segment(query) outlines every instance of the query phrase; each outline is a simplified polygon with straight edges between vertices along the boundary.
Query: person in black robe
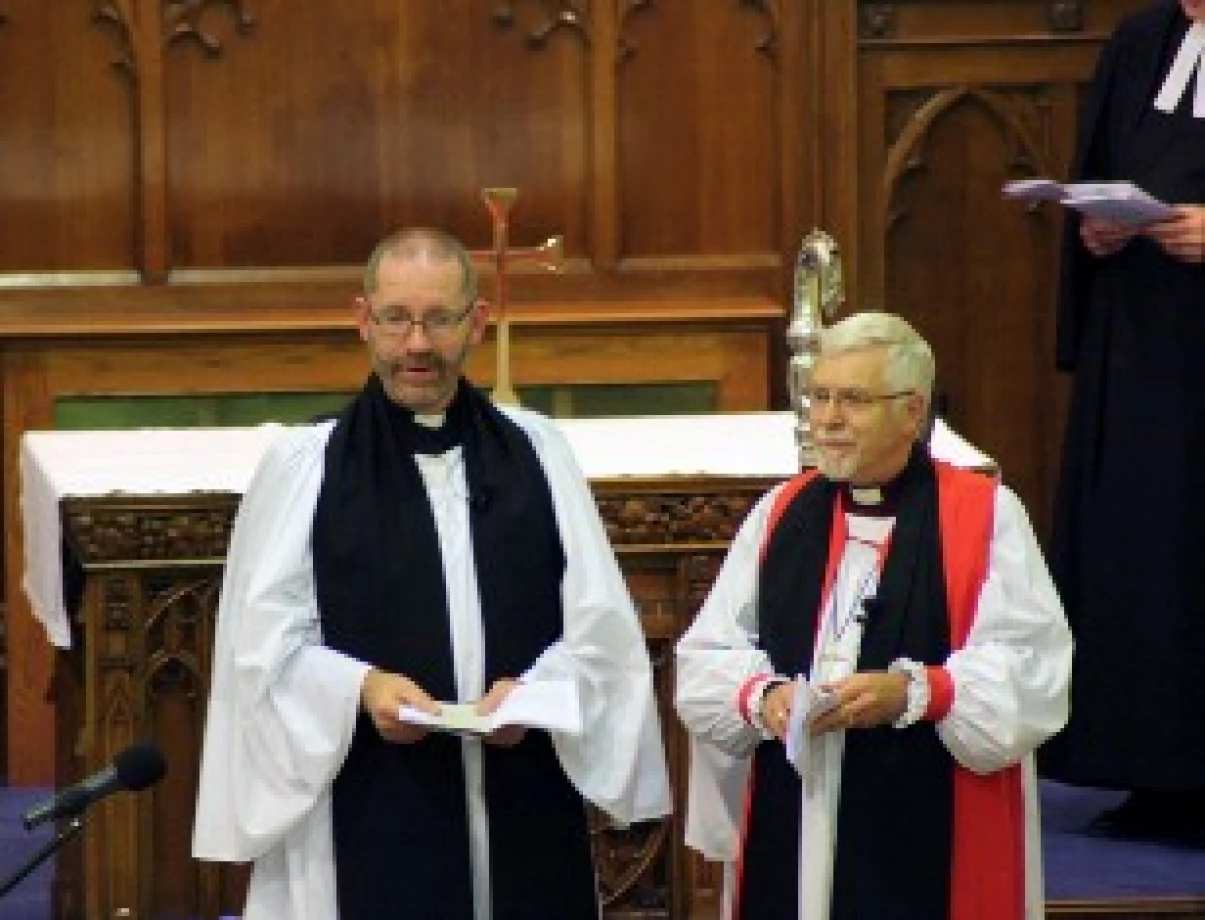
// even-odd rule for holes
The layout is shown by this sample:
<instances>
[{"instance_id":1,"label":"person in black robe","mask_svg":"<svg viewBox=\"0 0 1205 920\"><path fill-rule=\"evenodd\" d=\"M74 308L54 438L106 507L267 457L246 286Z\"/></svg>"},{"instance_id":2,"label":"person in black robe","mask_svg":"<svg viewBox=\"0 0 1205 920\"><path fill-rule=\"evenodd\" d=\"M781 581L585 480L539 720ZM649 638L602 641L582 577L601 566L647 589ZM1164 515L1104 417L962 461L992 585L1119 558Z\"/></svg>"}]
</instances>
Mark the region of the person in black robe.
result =
<instances>
[{"instance_id":1,"label":"person in black robe","mask_svg":"<svg viewBox=\"0 0 1205 920\"><path fill-rule=\"evenodd\" d=\"M1176 218L1134 229L1068 212L1057 334L1057 366L1074 374L1060 479L1056 496L1051 564L1076 640L1070 723L1040 754L1044 775L1073 784L1130 791L1122 806L1099 817L1098 826L1127 835L1166 836L1197 843L1205 841L1205 685L1199 671L1205 656L1205 595L1198 583L1205 556L1205 89L1204 82L1205 0L1165 0L1123 21L1104 49L1086 101L1074 181L1128 180L1176 208Z\"/></svg>"}]
</instances>

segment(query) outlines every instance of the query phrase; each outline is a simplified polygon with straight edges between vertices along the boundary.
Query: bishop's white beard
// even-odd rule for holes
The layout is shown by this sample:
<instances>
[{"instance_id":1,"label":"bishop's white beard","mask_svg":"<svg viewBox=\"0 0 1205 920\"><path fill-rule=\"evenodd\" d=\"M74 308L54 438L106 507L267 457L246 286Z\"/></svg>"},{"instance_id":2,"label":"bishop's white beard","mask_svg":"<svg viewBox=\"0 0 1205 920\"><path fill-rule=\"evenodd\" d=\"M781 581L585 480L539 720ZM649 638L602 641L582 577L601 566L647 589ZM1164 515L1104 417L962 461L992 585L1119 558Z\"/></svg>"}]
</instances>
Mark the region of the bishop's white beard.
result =
<instances>
[{"instance_id":1,"label":"bishop's white beard","mask_svg":"<svg viewBox=\"0 0 1205 920\"><path fill-rule=\"evenodd\" d=\"M861 462L862 454L861 449L855 449L851 452L843 452L839 455L826 453L823 448L818 448L816 453L818 470L828 479L839 482L846 482L851 481Z\"/></svg>"}]
</instances>

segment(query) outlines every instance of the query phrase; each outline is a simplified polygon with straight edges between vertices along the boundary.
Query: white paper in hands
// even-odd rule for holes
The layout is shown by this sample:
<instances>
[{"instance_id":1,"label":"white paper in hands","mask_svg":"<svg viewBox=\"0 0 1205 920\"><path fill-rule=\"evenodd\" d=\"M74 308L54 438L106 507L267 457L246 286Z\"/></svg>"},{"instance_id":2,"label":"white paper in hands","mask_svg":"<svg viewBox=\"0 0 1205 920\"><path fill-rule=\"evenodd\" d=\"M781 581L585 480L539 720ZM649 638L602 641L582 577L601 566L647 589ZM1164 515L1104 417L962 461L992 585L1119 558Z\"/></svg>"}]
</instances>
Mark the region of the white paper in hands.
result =
<instances>
[{"instance_id":1,"label":"white paper in hands","mask_svg":"<svg viewBox=\"0 0 1205 920\"><path fill-rule=\"evenodd\" d=\"M517 683L495 712L489 715L476 714L474 703L441 703L441 713L436 716L408 706L402 706L399 711L399 719L404 722L426 726L439 730L472 735L485 735L507 725L518 725L575 735L582 734L582 717L576 683L568 680L546 680Z\"/></svg>"},{"instance_id":2,"label":"white paper in hands","mask_svg":"<svg viewBox=\"0 0 1205 920\"><path fill-rule=\"evenodd\" d=\"M1002 188L1006 197L1027 200L1052 200L1092 217L1106 219L1127 227L1138 227L1175 217L1177 213L1173 207L1155 198L1128 181L1061 183L1045 178L1009 181Z\"/></svg>"},{"instance_id":3,"label":"white paper in hands","mask_svg":"<svg viewBox=\"0 0 1205 920\"><path fill-rule=\"evenodd\" d=\"M837 705L837 698L831 691L815 689L802 674L796 677L786 735L783 740L787 759L801 776L807 780L812 772L809 761L810 739L809 728L812 722Z\"/></svg>"}]
</instances>

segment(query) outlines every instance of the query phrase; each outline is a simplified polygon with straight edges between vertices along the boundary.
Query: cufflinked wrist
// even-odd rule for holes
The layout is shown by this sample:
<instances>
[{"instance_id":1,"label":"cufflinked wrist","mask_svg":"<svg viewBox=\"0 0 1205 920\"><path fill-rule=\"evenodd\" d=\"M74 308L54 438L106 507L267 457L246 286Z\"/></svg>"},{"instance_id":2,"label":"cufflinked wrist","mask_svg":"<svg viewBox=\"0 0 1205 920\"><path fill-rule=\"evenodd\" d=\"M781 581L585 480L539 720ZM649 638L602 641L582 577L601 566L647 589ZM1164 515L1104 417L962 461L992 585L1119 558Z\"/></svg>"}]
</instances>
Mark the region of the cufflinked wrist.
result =
<instances>
[{"instance_id":1,"label":"cufflinked wrist","mask_svg":"<svg viewBox=\"0 0 1205 920\"><path fill-rule=\"evenodd\" d=\"M888 668L888 673L904 673L908 676L906 705L904 711L899 718L892 723L894 728L903 729L911 726L921 719L928 707L930 696L927 674L924 666L912 660L900 658L892 662Z\"/></svg>"},{"instance_id":2,"label":"cufflinked wrist","mask_svg":"<svg viewBox=\"0 0 1205 920\"><path fill-rule=\"evenodd\" d=\"M755 692L751 704L750 709L755 718L755 725L760 729L765 729L765 719L762 711L766 698L772 690L791 682L781 677L772 677L764 682Z\"/></svg>"}]
</instances>

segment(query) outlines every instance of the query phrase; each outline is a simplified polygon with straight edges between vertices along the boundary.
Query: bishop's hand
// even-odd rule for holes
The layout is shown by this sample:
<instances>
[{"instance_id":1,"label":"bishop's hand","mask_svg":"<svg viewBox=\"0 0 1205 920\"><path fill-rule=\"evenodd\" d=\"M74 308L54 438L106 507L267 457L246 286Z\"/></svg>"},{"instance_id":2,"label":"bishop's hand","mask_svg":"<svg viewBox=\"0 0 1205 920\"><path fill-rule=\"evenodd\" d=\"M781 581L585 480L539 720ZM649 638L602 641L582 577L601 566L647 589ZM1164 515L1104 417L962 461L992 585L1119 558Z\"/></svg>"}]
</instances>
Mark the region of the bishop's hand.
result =
<instances>
[{"instance_id":1,"label":"bishop's hand","mask_svg":"<svg viewBox=\"0 0 1205 920\"><path fill-rule=\"evenodd\" d=\"M776 738L782 740L786 737L796 685L794 681L778 683L767 690L764 695L761 704L760 716L763 726Z\"/></svg>"},{"instance_id":2,"label":"bishop's hand","mask_svg":"<svg viewBox=\"0 0 1205 920\"><path fill-rule=\"evenodd\" d=\"M420 740L428 734L429 728L400 721L399 714L402 706L409 706L437 716L440 712L440 705L414 682L407 677L373 668L367 673L362 684L360 696L361 706L372 720L377 730L385 740L398 743L412 743Z\"/></svg>"},{"instance_id":3,"label":"bishop's hand","mask_svg":"<svg viewBox=\"0 0 1205 920\"><path fill-rule=\"evenodd\" d=\"M831 731L872 728L891 724L903 714L907 705L908 674L898 672L869 671L856 673L843 680L824 685L822 689L832 690L837 703L829 710L815 719L810 728L811 734L815 736Z\"/></svg>"}]
</instances>

